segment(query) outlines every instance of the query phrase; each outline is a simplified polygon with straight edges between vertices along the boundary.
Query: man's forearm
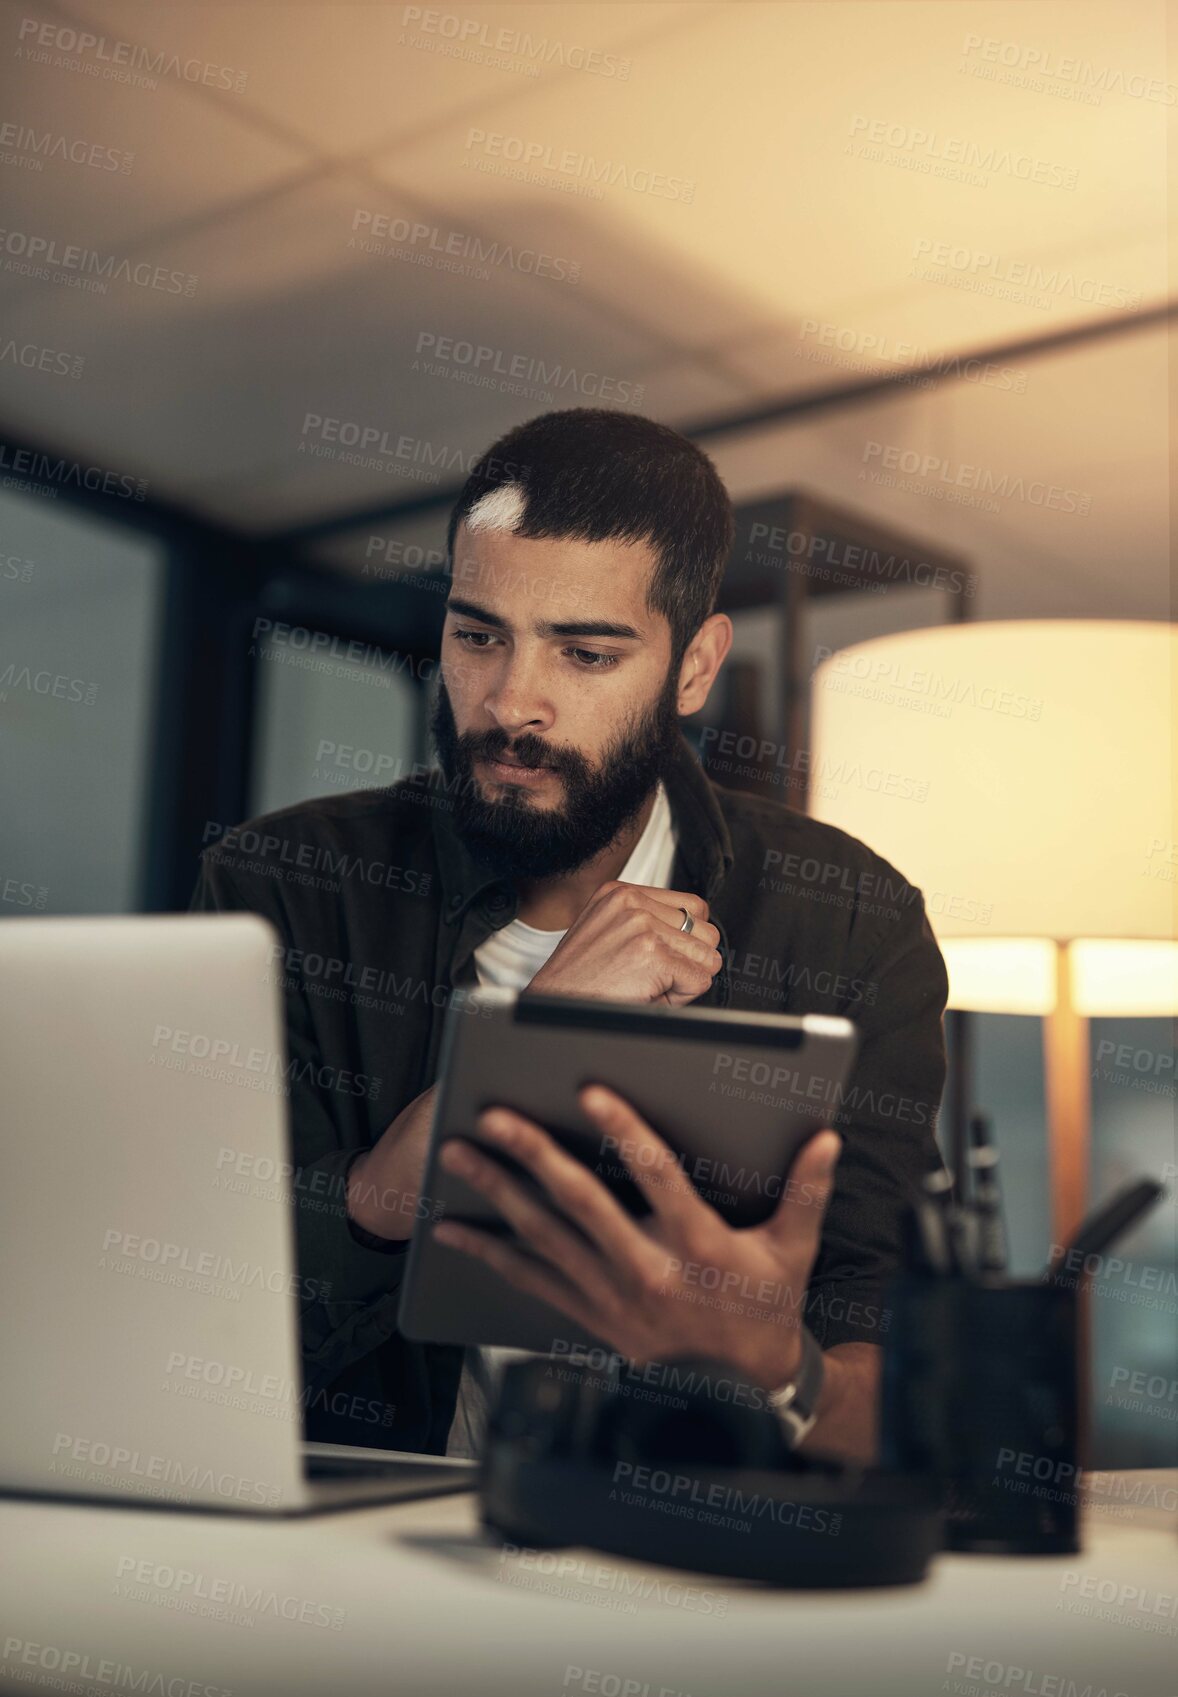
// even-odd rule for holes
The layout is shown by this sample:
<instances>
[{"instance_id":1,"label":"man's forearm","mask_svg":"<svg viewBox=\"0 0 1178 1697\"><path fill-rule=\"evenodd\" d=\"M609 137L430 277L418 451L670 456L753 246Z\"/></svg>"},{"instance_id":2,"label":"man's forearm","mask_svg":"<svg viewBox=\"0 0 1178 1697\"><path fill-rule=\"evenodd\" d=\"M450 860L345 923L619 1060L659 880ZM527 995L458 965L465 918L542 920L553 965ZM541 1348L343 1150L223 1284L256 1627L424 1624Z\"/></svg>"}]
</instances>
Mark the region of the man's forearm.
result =
<instances>
[{"instance_id":1,"label":"man's forearm","mask_svg":"<svg viewBox=\"0 0 1178 1697\"><path fill-rule=\"evenodd\" d=\"M816 1423L799 1448L801 1452L825 1455L860 1464L874 1464L878 1458L878 1409L883 1350L876 1344L851 1342L833 1346L824 1353L824 1380L817 1407Z\"/></svg>"},{"instance_id":2,"label":"man's forearm","mask_svg":"<svg viewBox=\"0 0 1178 1697\"><path fill-rule=\"evenodd\" d=\"M390 1124L376 1144L352 1164L348 1177L347 1210L353 1221L365 1231L390 1240L403 1241L412 1235L437 1091L436 1083L416 1097Z\"/></svg>"}]
</instances>

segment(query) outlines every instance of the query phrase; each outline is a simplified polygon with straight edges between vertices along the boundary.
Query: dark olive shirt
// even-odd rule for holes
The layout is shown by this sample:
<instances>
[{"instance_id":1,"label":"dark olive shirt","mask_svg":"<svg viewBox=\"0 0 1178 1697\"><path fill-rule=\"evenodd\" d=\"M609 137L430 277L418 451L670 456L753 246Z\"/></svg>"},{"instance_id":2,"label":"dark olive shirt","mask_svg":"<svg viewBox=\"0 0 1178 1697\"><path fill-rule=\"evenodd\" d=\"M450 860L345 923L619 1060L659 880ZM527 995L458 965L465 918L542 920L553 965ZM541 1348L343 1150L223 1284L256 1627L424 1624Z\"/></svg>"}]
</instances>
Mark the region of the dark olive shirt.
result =
<instances>
[{"instance_id":1,"label":"dark olive shirt","mask_svg":"<svg viewBox=\"0 0 1178 1697\"><path fill-rule=\"evenodd\" d=\"M452 794L438 768L423 768L391 787L324 797L267 815L225 833L203 853L193 910L254 910L274 925L273 976L283 990L287 1028L297 1256L308 1298L301 1310L306 1435L315 1439L444 1453L463 1359L458 1346L420 1344L399 1336L396 1315L407 1244L374 1238L350 1222L344 1202L348 1167L435 1078L443 1023L451 993L477 984L473 951L518 914L518 892L472 856L454 829ZM828 1115L844 1142L807 1300L807 1321L824 1348L845 1341L885 1342L890 1318L885 1294L900 1257L903 1211L925 1172L940 1164L934 1134L946 1067L942 1025L948 978L918 890L862 842L775 802L721 786L707 777L685 738L665 784L679 841L670 886L703 895L718 928L723 966L695 1007L845 1015L860 1028L858 1056L837 1112ZM407 1220L427 1205L406 1198Z\"/></svg>"}]
</instances>

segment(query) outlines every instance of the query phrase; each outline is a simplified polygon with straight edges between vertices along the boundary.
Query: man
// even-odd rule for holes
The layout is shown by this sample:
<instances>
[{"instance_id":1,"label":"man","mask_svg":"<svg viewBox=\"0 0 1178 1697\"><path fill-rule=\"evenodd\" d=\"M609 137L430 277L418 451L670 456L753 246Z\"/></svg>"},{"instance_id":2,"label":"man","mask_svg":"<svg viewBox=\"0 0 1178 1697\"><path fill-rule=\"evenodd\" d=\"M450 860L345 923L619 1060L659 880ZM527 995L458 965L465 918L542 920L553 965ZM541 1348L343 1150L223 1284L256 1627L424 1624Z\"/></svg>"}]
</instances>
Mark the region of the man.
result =
<instances>
[{"instance_id":1,"label":"man","mask_svg":"<svg viewBox=\"0 0 1178 1697\"><path fill-rule=\"evenodd\" d=\"M731 621L712 611L733 538L732 504L709 458L666 426L615 411L578 409L540 416L499 440L474 467L450 517L450 584L432 729L440 766L383 789L317 800L256 820L205 852L194 908L256 910L277 925L294 1084L292 1107L300 1272L331 1288L302 1311L308 1437L462 1454L477 1446L492 1370L484 1353L408 1342L395 1330L399 1287L414 1219L431 1211L420 1190L446 1005L475 983L637 1002L845 1014L860 1026L859 1054L841 1107L799 1153L773 1219L755 1230L734 1231L706 1204L648 1125L611 1091L583 1092L582 1108L612 1139L653 1209L640 1224L624 1213L593 1174L563 1154L542 1128L509 1113L483 1115L477 1131L528 1169L556 1208L548 1209L464 1139L448 1144L443 1163L490 1197L514 1228L516 1244L444 1221L441 1239L547 1301L636 1364L708 1355L786 1402L818 1358L820 1387L806 1447L865 1460L872 1455L888 1281L898 1265L904 1205L939 1160L933 1132L946 1069L941 1024L948 982L918 891L857 840L783 807L708 781L678 725L703 706L732 642ZM364 1098L329 1083L347 1076L374 1080ZM715 1288L743 1293L736 1303L709 1298Z\"/></svg>"}]
</instances>

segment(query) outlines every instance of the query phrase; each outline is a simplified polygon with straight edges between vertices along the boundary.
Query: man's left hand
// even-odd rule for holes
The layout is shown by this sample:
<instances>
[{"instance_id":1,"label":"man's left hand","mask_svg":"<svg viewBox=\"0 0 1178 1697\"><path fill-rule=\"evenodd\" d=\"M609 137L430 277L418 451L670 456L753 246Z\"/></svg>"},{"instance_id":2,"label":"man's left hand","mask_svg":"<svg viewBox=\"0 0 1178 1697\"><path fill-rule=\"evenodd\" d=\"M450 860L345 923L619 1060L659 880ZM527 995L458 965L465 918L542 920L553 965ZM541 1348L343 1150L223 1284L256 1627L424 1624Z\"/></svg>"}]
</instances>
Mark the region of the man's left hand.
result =
<instances>
[{"instance_id":1,"label":"man's left hand","mask_svg":"<svg viewBox=\"0 0 1178 1697\"><path fill-rule=\"evenodd\" d=\"M519 1247L476 1227L445 1219L433 1228L438 1242L482 1260L519 1290L542 1300L636 1365L691 1356L727 1361L747 1380L772 1392L791 1378L799 1366L804 1302L842 1142L833 1130L819 1130L798 1152L774 1214L759 1227L734 1228L696 1191L675 1155L627 1101L605 1086L591 1085L578 1092L583 1111L617 1152L653 1211L639 1221L631 1217L588 1167L561 1148L541 1126L508 1108L490 1108L477 1117L478 1136L522 1166L550 1198L554 1208L546 1207L498 1163L465 1139L449 1139L439 1155L443 1166L489 1200L513 1229Z\"/></svg>"}]
</instances>

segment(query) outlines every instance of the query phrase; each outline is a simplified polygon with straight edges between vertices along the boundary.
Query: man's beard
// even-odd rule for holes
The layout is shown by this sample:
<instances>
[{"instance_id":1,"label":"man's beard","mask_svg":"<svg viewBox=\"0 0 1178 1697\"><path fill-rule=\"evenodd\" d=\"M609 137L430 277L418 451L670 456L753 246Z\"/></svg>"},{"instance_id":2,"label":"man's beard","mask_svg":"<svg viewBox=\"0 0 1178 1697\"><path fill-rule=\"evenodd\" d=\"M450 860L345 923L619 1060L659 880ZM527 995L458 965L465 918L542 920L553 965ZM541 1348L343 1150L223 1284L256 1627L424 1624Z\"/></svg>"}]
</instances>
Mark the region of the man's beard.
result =
<instances>
[{"instance_id":1,"label":"man's beard","mask_svg":"<svg viewBox=\"0 0 1178 1697\"><path fill-rule=\"evenodd\" d=\"M533 733L522 732L513 739L501 728L458 736L448 693L441 677L429 728L447 784L455 786L454 825L470 852L498 876L511 881L543 879L568 874L603 852L636 817L655 786L672 764L682 739L676 708L678 667L671 666L658 699L643 710L611 741L595 771L579 750L557 745ZM509 786L493 801L484 800L474 768L475 758L495 759L507 752L524 764L551 766L565 787L563 804L549 808L537 806L525 787Z\"/></svg>"}]
</instances>

